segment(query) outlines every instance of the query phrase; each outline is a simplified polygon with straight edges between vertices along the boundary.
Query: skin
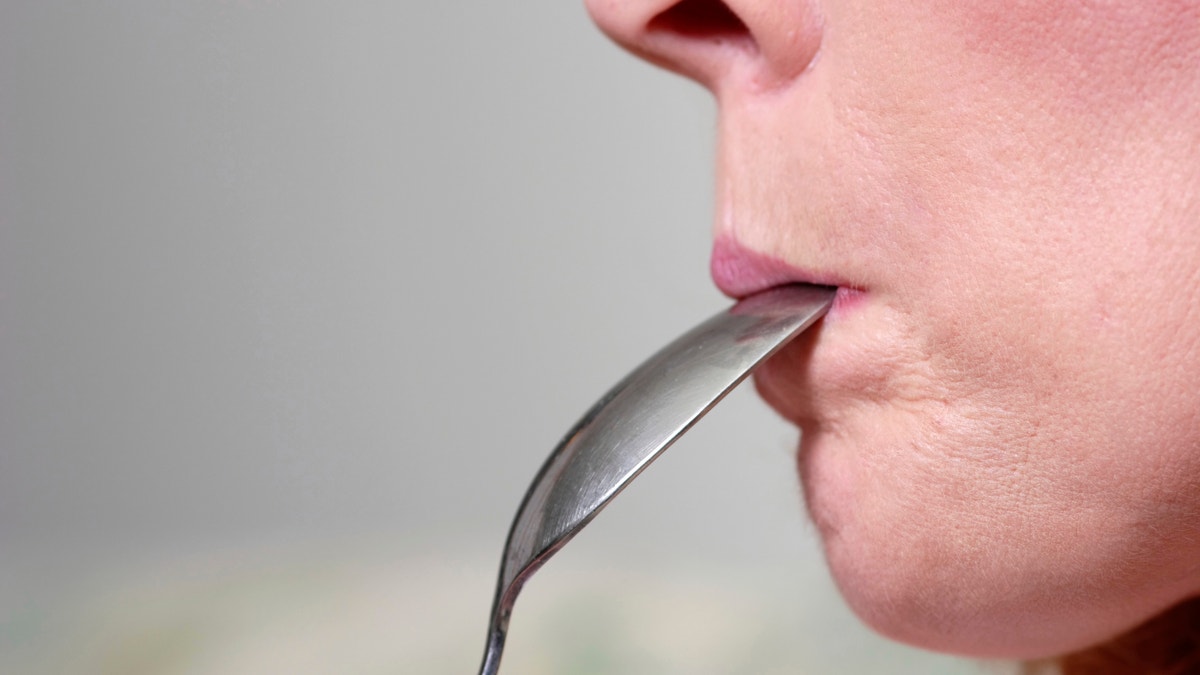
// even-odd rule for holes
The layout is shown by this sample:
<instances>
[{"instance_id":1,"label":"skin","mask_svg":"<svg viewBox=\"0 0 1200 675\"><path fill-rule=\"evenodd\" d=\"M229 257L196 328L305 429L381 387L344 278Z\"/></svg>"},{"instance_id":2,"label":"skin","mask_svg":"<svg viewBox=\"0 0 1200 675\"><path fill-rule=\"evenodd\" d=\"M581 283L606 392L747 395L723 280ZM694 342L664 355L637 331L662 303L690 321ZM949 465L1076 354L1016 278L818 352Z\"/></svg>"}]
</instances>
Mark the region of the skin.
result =
<instances>
[{"instance_id":1,"label":"skin","mask_svg":"<svg viewBox=\"0 0 1200 675\"><path fill-rule=\"evenodd\" d=\"M765 400L802 429L798 463L809 511L820 532L833 575L853 610L884 635L931 649L988 657L1043 657L1095 644L1200 591L1200 3L1147 0L1074 1L726 0L724 14L715 0L588 0L597 25L630 51L700 82L715 94L720 113L713 278L732 296L794 279L841 286L835 311L761 370L756 382Z\"/></svg>"}]
</instances>

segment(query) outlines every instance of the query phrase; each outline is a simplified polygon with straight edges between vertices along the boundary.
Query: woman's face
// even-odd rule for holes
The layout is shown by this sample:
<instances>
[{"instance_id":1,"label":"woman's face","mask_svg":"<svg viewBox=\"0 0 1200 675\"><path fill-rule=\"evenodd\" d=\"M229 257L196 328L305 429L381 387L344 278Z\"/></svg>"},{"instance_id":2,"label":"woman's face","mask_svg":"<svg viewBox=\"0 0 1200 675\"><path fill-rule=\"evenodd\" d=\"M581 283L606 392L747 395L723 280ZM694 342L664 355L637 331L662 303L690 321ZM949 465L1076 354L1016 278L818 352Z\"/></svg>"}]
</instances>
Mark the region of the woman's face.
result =
<instances>
[{"instance_id":1,"label":"woman's face","mask_svg":"<svg viewBox=\"0 0 1200 675\"><path fill-rule=\"evenodd\" d=\"M808 505L843 593L862 618L888 636L930 648L984 656L1037 657L1079 648L1121 631L1200 589L1200 3L1162 0L982 1L725 0L590 0L589 9L602 28L629 49L710 87L720 104L719 155L713 277L722 290L736 297L787 280L839 285L837 304L823 322L761 370L756 382L765 399L803 430L798 462Z\"/></svg>"}]
</instances>

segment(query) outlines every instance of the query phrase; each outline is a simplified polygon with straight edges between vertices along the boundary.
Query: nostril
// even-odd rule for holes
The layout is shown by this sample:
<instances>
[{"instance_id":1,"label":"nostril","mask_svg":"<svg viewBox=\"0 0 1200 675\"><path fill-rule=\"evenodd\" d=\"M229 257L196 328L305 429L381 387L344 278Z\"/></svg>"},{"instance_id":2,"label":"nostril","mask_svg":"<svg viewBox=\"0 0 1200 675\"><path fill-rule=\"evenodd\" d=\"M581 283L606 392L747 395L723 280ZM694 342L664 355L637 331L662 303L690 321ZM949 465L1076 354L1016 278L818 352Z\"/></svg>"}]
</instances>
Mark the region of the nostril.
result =
<instances>
[{"instance_id":1,"label":"nostril","mask_svg":"<svg viewBox=\"0 0 1200 675\"><path fill-rule=\"evenodd\" d=\"M721 0L682 0L653 18L647 27L652 31L671 32L685 37L717 39L750 38L750 32L745 23Z\"/></svg>"}]
</instances>

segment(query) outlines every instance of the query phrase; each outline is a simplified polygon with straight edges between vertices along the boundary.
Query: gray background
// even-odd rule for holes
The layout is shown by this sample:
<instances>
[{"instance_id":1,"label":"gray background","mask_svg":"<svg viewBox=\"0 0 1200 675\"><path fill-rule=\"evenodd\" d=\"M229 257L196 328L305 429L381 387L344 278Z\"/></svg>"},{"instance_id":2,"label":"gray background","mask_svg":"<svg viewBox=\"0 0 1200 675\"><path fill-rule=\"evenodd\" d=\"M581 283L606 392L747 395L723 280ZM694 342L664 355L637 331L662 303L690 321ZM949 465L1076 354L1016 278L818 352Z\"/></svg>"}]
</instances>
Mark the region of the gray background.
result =
<instances>
[{"instance_id":1,"label":"gray background","mask_svg":"<svg viewBox=\"0 0 1200 675\"><path fill-rule=\"evenodd\" d=\"M623 55L591 26L579 2L519 2L10 2L0 2L0 670L7 672L471 672L477 664L500 546L517 502L542 459L576 417L627 369L694 322L726 305L707 280L714 106L702 89ZM519 672L970 672L978 666L890 645L856 624L825 577L817 543L804 520L792 467L795 435L745 389L733 395L635 484L531 584L517 609L508 665ZM678 659L734 632L729 616L755 628L758 662ZM660 611L640 604L664 593L662 620L632 636L612 628ZM558 653L591 638L593 652ZM270 658L306 653L301 667ZM636 654L619 644L644 638Z\"/></svg>"}]
</instances>

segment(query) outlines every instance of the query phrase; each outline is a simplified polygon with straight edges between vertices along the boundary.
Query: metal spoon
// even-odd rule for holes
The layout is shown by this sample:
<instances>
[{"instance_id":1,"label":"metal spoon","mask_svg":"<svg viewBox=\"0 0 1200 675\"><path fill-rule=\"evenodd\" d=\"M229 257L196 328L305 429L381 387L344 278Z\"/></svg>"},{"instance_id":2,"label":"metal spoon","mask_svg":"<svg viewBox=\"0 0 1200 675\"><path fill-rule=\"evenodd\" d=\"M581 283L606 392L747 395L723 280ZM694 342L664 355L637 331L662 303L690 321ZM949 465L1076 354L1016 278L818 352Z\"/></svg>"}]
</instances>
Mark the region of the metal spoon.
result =
<instances>
[{"instance_id":1,"label":"metal spoon","mask_svg":"<svg viewBox=\"0 0 1200 675\"><path fill-rule=\"evenodd\" d=\"M496 675L515 598L528 578L586 524L652 461L766 359L814 323L830 308L835 288L791 284L751 296L693 328L644 362L601 398L570 431L550 455L531 484L513 522L503 556L480 675Z\"/></svg>"}]
</instances>

